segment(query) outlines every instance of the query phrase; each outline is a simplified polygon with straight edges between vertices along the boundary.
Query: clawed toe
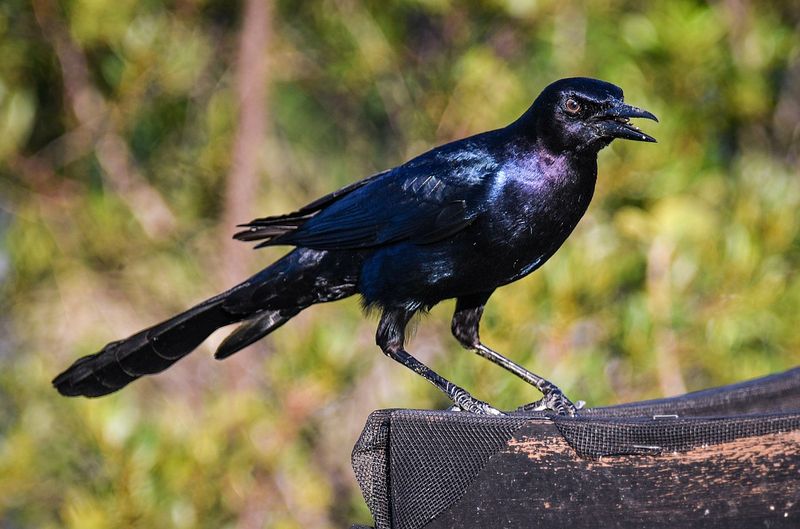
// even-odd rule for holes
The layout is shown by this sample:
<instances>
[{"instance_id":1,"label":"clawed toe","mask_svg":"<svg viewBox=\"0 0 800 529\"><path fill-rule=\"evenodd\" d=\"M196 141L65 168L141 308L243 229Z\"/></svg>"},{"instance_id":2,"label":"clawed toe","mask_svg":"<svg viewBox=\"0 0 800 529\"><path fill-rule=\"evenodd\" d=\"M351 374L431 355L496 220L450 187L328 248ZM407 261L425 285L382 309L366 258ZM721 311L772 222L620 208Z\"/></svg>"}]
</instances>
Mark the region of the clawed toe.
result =
<instances>
[{"instance_id":1,"label":"clawed toe","mask_svg":"<svg viewBox=\"0 0 800 529\"><path fill-rule=\"evenodd\" d=\"M458 393L453 396L454 405L450 409L450 411L462 411L482 415L504 416L505 414L487 403L473 397L468 393L464 391Z\"/></svg>"},{"instance_id":2,"label":"clawed toe","mask_svg":"<svg viewBox=\"0 0 800 529\"><path fill-rule=\"evenodd\" d=\"M519 407L519 411L539 411L552 412L559 415L566 416L576 416L579 410L583 409L585 405L585 401L578 401L575 404L570 401L562 391L555 387L548 390L541 399L533 403Z\"/></svg>"},{"instance_id":3,"label":"clawed toe","mask_svg":"<svg viewBox=\"0 0 800 529\"><path fill-rule=\"evenodd\" d=\"M473 401L468 404L462 404L452 407L467 412L482 415L504 416L506 414L498 410L487 403L473 398Z\"/></svg>"},{"instance_id":4,"label":"clawed toe","mask_svg":"<svg viewBox=\"0 0 800 529\"><path fill-rule=\"evenodd\" d=\"M499 416L503 416L506 414L484 402L478 401L480 409L477 413L481 414Z\"/></svg>"}]
</instances>

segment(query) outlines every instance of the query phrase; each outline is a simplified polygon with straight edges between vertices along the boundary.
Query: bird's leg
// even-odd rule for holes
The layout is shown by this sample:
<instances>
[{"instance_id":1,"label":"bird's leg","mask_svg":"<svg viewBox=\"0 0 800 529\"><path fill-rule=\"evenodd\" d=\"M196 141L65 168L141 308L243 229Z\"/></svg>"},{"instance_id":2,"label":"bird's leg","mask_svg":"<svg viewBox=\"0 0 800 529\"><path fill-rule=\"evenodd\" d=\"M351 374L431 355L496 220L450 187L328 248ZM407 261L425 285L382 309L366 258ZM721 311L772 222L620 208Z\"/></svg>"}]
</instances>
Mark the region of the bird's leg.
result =
<instances>
[{"instance_id":1,"label":"bird's leg","mask_svg":"<svg viewBox=\"0 0 800 529\"><path fill-rule=\"evenodd\" d=\"M405 329L413 314L407 311L385 311L381 318L375 340L386 355L422 376L446 394L458 409L478 414L497 415L503 415L503 413L486 403L475 398L462 388L448 381L414 357L404 349L404 337Z\"/></svg>"},{"instance_id":2,"label":"bird's leg","mask_svg":"<svg viewBox=\"0 0 800 529\"><path fill-rule=\"evenodd\" d=\"M480 295L458 298L451 326L452 332L461 345L509 371L536 388L543 394L543 398L529 406L524 406L525 410L541 411L550 410L560 414L574 416L584 403L580 400L577 406L571 402L557 386L544 378L531 372L523 367L481 343L479 336L479 323L483 313L485 303L491 293Z\"/></svg>"}]
</instances>

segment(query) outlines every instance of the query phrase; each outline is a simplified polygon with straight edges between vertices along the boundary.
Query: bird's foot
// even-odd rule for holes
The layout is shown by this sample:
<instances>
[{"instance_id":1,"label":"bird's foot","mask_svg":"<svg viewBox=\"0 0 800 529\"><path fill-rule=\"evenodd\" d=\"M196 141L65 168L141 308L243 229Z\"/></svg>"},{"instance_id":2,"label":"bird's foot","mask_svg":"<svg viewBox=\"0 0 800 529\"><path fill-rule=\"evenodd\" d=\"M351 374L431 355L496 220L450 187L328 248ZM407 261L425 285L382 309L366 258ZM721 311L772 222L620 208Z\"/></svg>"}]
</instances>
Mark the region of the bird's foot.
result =
<instances>
[{"instance_id":1,"label":"bird's foot","mask_svg":"<svg viewBox=\"0 0 800 529\"><path fill-rule=\"evenodd\" d=\"M485 402L475 398L465 390L455 387L449 394L454 404L449 411L461 411L484 415L504 416L505 414Z\"/></svg>"},{"instance_id":2,"label":"bird's foot","mask_svg":"<svg viewBox=\"0 0 800 529\"><path fill-rule=\"evenodd\" d=\"M585 401L578 401L573 404L558 387L550 383L540 388L544 395L541 399L535 402L521 406L517 411L550 411L562 416L576 416L579 410L585 406Z\"/></svg>"}]
</instances>

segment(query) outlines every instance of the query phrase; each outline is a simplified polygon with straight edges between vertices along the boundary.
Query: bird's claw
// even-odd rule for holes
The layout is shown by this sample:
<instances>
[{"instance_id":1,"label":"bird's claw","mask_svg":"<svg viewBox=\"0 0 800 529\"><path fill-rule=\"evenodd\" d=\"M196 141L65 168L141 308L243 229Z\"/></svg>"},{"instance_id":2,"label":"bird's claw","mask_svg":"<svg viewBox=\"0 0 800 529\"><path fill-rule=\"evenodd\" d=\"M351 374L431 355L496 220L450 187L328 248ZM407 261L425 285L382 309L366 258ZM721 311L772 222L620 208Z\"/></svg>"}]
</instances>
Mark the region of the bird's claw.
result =
<instances>
[{"instance_id":1,"label":"bird's claw","mask_svg":"<svg viewBox=\"0 0 800 529\"><path fill-rule=\"evenodd\" d=\"M505 414L485 402L475 398L464 390L454 392L451 396L454 404L449 409L449 411L460 411L473 413L481 415L485 415L504 416Z\"/></svg>"},{"instance_id":2,"label":"bird's claw","mask_svg":"<svg viewBox=\"0 0 800 529\"><path fill-rule=\"evenodd\" d=\"M546 411L553 412L559 415L572 417L577 415L579 410L585 407L585 401L580 400L573 404L557 386L549 386L543 391L544 395L540 400L520 407L519 411Z\"/></svg>"}]
</instances>

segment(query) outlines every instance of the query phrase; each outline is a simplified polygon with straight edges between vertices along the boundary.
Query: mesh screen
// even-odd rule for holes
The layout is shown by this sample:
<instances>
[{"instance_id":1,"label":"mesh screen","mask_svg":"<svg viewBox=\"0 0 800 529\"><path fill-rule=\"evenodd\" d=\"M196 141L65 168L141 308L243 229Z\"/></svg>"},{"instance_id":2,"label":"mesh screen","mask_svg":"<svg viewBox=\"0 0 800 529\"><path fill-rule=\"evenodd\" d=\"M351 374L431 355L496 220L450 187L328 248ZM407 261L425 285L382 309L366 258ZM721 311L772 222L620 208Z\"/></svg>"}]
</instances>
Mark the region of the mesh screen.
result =
<instances>
[{"instance_id":1,"label":"mesh screen","mask_svg":"<svg viewBox=\"0 0 800 529\"><path fill-rule=\"evenodd\" d=\"M392 443L390 447L391 484L392 522L394 528L417 528L423 525L460 498L491 456L504 446L516 430L525 423L525 419L514 417L489 417L453 412L434 412L402 411L392 416ZM431 450L431 441L435 437L437 449Z\"/></svg>"},{"instance_id":2,"label":"mesh screen","mask_svg":"<svg viewBox=\"0 0 800 529\"><path fill-rule=\"evenodd\" d=\"M357 480L378 529L419 527L460 498L488 459L506 444L516 430L526 422L526 418L513 416L494 418L461 413L405 410L380 410L372 413L352 453L352 461ZM432 450L431 440L434 433L436 437L435 449Z\"/></svg>"},{"instance_id":3,"label":"mesh screen","mask_svg":"<svg viewBox=\"0 0 800 529\"><path fill-rule=\"evenodd\" d=\"M352 460L357 479L378 529L416 529L423 526L461 498L488 460L508 443L517 429L532 420L540 422L545 416L540 413L519 412L498 418L451 412L384 410L372 414L353 452ZM584 410L579 417L553 417L554 424L579 456L594 458L606 455L649 454L687 450L697 446L718 444L741 438L800 428L800 368L783 373L721 388L692 393L674 398Z\"/></svg>"},{"instance_id":4,"label":"mesh screen","mask_svg":"<svg viewBox=\"0 0 800 529\"><path fill-rule=\"evenodd\" d=\"M591 416L631 417L636 416L649 417L660 414L677 414L681 416L714 416L724 415L729 416L764 413L787 412L800 410L800 368L795 368L785 372L722 387L703 390L671 398L637 402L613 406L592 408L585 411L582 415Z\"/></svg>"},{"instance_id":5,"label":"mesh screen","mask_svg":"<svg viewBox=\"0 0 800 529\"><path fill-rule=\"evenodd\" d=\"M630 418L555 417L554 421L560 432L581 457L596 458L609 455L658 454L664 452L685 451L695 447L729 442L741 438L763 435L800 428L800 414L781 414L772 416L760 415L746 417L702 419L698 418L678 419Z\"/></svg>"},{"instance_id":6,"label":"mesh screen","mask_svg":"<svg viewBox=\"0 0 800 529\"><path fill-rule=\"evenodd\" d=\"M379 410L370 414L364 429L353 449L351 460L356 479L372 515L377 529L389 529L391 525L391 506L389 500L389 479L390 475L388 466L389 434L392 410Z\"/></svg>"}]
</instances>

